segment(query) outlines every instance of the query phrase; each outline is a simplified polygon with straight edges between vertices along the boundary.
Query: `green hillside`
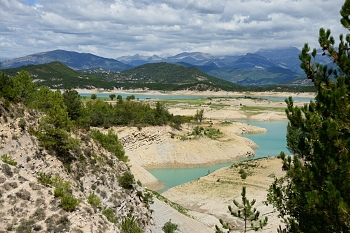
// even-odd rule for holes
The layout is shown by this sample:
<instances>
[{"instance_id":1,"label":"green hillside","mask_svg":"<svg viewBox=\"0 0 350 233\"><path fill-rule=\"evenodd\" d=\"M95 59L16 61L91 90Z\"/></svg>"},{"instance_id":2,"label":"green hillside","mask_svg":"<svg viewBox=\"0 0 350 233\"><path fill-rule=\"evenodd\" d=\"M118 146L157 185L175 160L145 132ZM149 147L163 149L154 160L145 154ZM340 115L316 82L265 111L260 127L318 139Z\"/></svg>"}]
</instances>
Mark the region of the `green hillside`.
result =
<instances>
[{"instance_id":1,"label":"green hillside","mask_svg":"<svg viewBox=\"0 0 350 233\"><path fill-rule=\"evenodd\" d=\"M231 90L235 90L240 89L240 86L231 82L220 79L209 75L193 67L185 67L180 65L161 62L163 63L154 63L142 65L122 72L114 75L114 76L110 78L117 82L119 86L142 86L154 89L174 89L172 90L181 89L207 89L212 90L216 89Z\"/></svg>"},{"instance_id":2,"label":"green hillside","mask_svg":"<svg viewBox=\"0 0 350 233\"><path fill-rule=\"evenodd\" d=\"M37 65L30 65L14 68L6 69L2 70L5 74L12 77L16 75L22 70L24 70L28 72L35 83L39 86L47 86L51 88L66 88L70 86L76 88L99 88L112 89L114 84L103 78L98 76L90 75L85 75L78 72L59 62L52 62L47 64Z\"/></svg>"}]
</instances>

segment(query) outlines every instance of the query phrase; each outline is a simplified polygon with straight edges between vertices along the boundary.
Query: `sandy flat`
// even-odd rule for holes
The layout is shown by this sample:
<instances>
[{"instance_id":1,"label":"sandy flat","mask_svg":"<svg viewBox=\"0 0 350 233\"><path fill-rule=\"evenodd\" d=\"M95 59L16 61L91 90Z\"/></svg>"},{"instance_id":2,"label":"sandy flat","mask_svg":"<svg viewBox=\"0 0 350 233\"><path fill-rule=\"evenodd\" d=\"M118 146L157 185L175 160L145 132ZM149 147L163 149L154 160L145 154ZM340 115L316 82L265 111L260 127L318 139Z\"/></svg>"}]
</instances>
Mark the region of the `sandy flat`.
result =
<instances>
[{"instance_id":1,"label":"sandy flat","mask_svg":"<svg viewBox=\"0 0 350 233\"><path fill-rule=\"evenodd\" d=\"M261 232L275 232L280 222L273 210L271 206L267 206L262 202L266 200L267 190L273 181L275 177L281 177L284 173L281 168L281 160L276 158L269 158L267 159L261 159L253 162L257 167L246 169L252 174L245 179L241 179L240 175L238 172L242 167L228 167L220 169L208 175L182 185L170 189L162 194L167 198L191 210L194 218L210 227L214 228L220 218L234 225L235 232L240 232L243 226L243 222L230 216L228 209L228 205L234 206L232 200L234 199L241 202L241 195L242 186L246 186L248 200L256 199L256 203L255 207L259 210L262 216L268 216L269 220L268 226Z\"/></svg>"}]
</instances>

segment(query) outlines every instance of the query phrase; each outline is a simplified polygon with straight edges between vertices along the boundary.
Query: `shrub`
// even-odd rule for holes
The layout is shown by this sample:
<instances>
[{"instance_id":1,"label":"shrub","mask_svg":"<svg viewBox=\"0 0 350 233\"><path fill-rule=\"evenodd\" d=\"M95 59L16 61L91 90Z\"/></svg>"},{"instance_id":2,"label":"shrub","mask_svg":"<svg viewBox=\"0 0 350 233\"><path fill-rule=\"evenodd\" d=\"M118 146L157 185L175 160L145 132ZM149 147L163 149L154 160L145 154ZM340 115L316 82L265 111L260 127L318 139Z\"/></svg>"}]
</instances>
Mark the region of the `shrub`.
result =
<instances>
[{"instance_id":1,"label":"shrub","mask_svg":"<svg viewBox=\"0 0 350 233\"><path fill-rule=\"evenodd\" d=\"M129 216L123 220L121 224L121 228L123 233L142 233L142 231L135 220L133 215L132 217Z\"/></svg>"},{"instance_id":2,"label":"shrub","mask_svg":"<svg viewBox=\"0 0 350 233\"><path fill-rule=\"evenodd\" d=\"M132 188L132 184L134 183L134 177L132 173L127 171L128 172L126 172L120 177L119 177L118 181L119 183L123 188L128 189Z\"/></svg>"},{"instance_id":3,"label":"shrub","mask_svg":"<svg viewBox=\"0 0 350 233\"><path fill-rule=\"evenodd\" d=\"M119 160L126 162L127 160L127 156L125 156L125 152L123 146L119 140L117 134L115 134L113 130L109 130L107 135L104 134L97 130L92 130L91 134L93 139L99 142L105 149L114 154L116 155Z\"/></svg>"},{"instance_id":4,"label":"shrub","mask_svg":"<svg viewBox=\"0 0 350 233\"><path fill-rule=\"evenodd\" d=\"M105 215L108 220L109 221L113 223L116 223L117 221L117 219L116 219L114 211L111 209L109 208L104 210L103 209L102 214Z\"/></svg>"},{"instance_id":5,"label":"shrub","mask_svg":"<svg viewBox=\"0 0 350 233\"><path fill-rule=\"evenodd\" d=\"M172 221L170 220L167 222L166 222L162 228L165 233L174 233L175 231L176 229L177 231L178 225L170 222Z\"/></svg>"},{"instance_id":6,"label":"shrub","mask_svg":"<svg viewBox=\"0 0 350 233\"><path fill-rule=\"evenodd\" d=\"M25 130L26 125L26 121L22 118L22 120L21 118L18 124L19 127L23 130Z\"/></svg>"},{"instance_id":7,"label":"shrub","mask_svg":"<svg viewBox=\"0 0 350 233\"><path fill-rule=\"evenodd\" d=\"M61 205L63 209L70 212L75 210L76 207L80 204L81 200L74 197L73 195L65 193L61 198Z\"/></svg>"},{"instance_id":8,"label":"shrub","mask_svg":"<svg viewBox=\"0 0 350 233\"><path fill-rule=\"evenodd\" d=\"M98 196L94 194L90 194L88 197L88 203L92 205L92 206L99 207L101 206L101 201Z\"/></svg>"},{"instance_id":9,"label":"shrub","mask_svg":"<svg viewBox=\"0 0 350 233\"><path fill-rule=\"evenodd\" d=\"M66 192L66 191L62 186L60 187L55 188L54 193L54 197L63 197Z\"/></svg>"},{"instance_id":10,"label":"shrub","mask_svg":"<svg viewBox=\"0 0 350 233\"><path fill-rule=\"evenodd\" d=\"M248 174L244 169L240 169L239 173L241 178L242 179L246 179L248 175Z\"/></svg>"},{"instance_id":11,"label":"shrub","mask_svg":"<svg viewBox=\"0 0 350 233\"><path fill-rule=\"evenodd\" d=\"M47 186L48 185L52 185L52 177L49 175L44 174L46 173L39 173L37 178L38 182Z\"/></svg>"},{"instance_id":12,"label":"shrub","mask_svg":"<svg viewBox=\"0 0 350 233\"><path fill-rule=\"evenodd\" d=\"M146 207L149 207L149 205L154 203L153 198L153 196L151 192L145 192L143 196L143 202L145 203Z\"/></svg>"}]
</instances>

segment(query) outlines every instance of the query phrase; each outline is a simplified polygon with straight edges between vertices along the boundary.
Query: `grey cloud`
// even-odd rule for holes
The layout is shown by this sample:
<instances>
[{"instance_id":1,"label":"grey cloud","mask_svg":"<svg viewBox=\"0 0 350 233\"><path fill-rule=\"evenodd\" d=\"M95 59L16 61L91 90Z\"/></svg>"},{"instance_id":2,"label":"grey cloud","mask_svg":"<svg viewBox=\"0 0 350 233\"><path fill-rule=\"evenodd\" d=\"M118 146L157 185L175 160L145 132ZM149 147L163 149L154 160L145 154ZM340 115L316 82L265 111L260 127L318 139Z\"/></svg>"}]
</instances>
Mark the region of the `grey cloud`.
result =
<instances>
[{"instance_id":1,"label":"grey cloud","mask_svg":"<svg viewBox=\"0 0 350 233\"><path fill-rule=\"evenodd\" d=\"M300 47L306 42L317 47L318 31L320 27L331 28L336 38L339 33L348 33L339 24L339 11L344 0L300 0L296 1L288 0L152 0L43 0L36 0L36 4L32 5L28 4L26 0L0 0L0 14L2 18L0 26L0 60L13 58L33 53L56 49L64 49L82 52L88 52L107 57L116 57L138 53L147 55L160 54L169 54L184 51L200 51L215 54L237 54L255 51L260 47L287 46L296 46Z\"/></svg>"}]
</instances>

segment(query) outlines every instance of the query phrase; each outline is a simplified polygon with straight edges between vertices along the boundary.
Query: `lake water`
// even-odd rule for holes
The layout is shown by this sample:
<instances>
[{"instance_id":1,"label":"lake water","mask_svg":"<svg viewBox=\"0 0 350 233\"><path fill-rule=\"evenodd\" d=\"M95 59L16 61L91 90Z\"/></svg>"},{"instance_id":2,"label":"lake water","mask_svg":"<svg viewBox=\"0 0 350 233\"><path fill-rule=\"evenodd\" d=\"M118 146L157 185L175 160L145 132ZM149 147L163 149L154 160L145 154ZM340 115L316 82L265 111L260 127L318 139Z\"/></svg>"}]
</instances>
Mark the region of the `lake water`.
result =
<instances>
[{"instance_id":1,"label":"lake water","mask_svg":"<svg viewBox=\"0 0 350 233\"><path fill-rule=\"evenodd\" d=\"M206 98L215 97L213 96L193 95L170 95L166 94L162 95L158 95L138 94L122 94L114 93L116 96L121 95L124 99L129 96L134 95L136 99L142 100L149 99L189 99ZM285 101L286 97L281 97L261 96L255 96L244 95L240 96L231 97L221 96L224 98L243 98L245 97L260 98L272 101ZM302 102L310 102L310 100L314 100L314 98L298 97L293 97L294 102L295 101ZM99 98L109 98L110 94L102 93L98 93L95 95ZM92 94L83 93L79 93L80 96L86 98L90 98Z\"/></svg>"},{"instance_id":2,"label":"lake water","mask_svg":"<svg viewBox=\"0 0 350 233\"><path fill-rule=\"evenodd\" d=\"M121 94L115 93L116 96L121 95L123 99L124 99L129 96L134 95L136 99L142 100L149 99L190 99L203 98L207 98L207 96L192 95L188 96L184 95L165 95L167 94L161 95L156 95L138 94ZM97 94L95 95L99 98L110 98L109 95L111 94ZM78 94L82 97L86 97L90 98L91 96L91 94L81 93Z\"/></svg>"},{"instance_id":3,"label":"lake water","mask_svg":"<svg viewBox=\"0 0 350 233\"><path fill-rule=\"evenodd\" d=\"M259 145L259 149L255 149L256 155L254 158L258 158L272 156L276 156L282 151L287 152L286 143L286 128L288 121L272 121L268 122L250 121L242 120L241 122L265 128L267 129L267 132L262 134L245 134L241 136L243 136L252 139L255 143ZM163 183L165 187L161 190L158 190L159 193L165 192L167 190L178 185L182 184L206 175L210 172L212 172L220 168L232 165L232 163L225 163L212 166L192 168L174 168L154 169L148 170L150 173Z\"/></svg>"}]
</instances>

